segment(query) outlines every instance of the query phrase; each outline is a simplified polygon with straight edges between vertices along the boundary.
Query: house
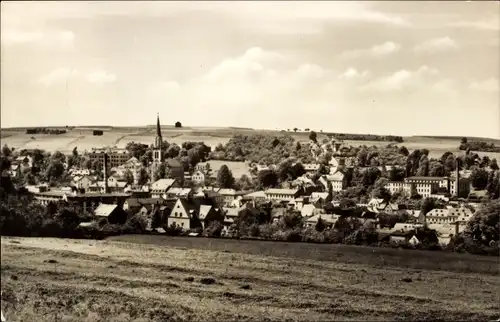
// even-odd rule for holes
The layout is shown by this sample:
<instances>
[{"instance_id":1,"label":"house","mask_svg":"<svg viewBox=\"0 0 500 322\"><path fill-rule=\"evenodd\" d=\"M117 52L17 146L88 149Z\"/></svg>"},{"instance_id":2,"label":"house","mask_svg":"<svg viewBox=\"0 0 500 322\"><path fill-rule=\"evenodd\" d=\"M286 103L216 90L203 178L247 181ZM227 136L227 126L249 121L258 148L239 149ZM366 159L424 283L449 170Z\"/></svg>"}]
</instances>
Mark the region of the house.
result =
<instances>
[{"instance_id":1,"label":"house","mask_svg":"<svg viewBox=\"0 0 500 322\"><path fill-rule=\"evenodd\" d=\"M327 227L333 227L338 219L340 218L340 216L336 214L326 214L322 213L324 214L317 214L310 217L305 220L305 225L308 227L315 227L319 219L321 218Z\"/></svg>"},{"instance_id":2,"label":"house","mask_svg":"<svg viewBox=\"0 0 500 322\"><path fill-rule=\"evenodd\" d=\"M206 179L206 177L205 173L199 170L196 170L191 177L191 181L196 184L204 184Z\"/></svg>"},{"instance_id":3,"label":"house","mask_svg":"<svg viewBox=\"0 0 500 322\"><path fill-rule=\"evenodd\" d=\"M245 208L241 207L243 208L230 208L224 209L224 228L227 230L229 230L230 226L234 223L234 220L238 217L239 213Z\"/></svg>"},{"instance_id":4,"label":"house","mask_svg":"<svg viewBox=\"0 0 500 322\"><path fill-rule=\"evenodd\" d=\"M161 206L165 206L171 204L172 207L175 200L166 200L162 198L128 198L123 204L123 209L128 212L132 214L136 213L144 206L148 206L150 207L156 205Z\"/></svg>"},{"instance_id":5,"label":"house","mask_svg":"<svg viewBox=\"0 0 500 322\"><path fill-rule=\"evenodd\" d=\"M225 207L230 207L233 202L234 201L239 197L241 197L249 193L247 192L249 191L237 191L234 189L223 189L225 188L218 190L218 194L222 196L223 201L223 205L227 206Z\"/></svg>"},{"instance_id":6,"label":"house","mask_svg":"<svg viewBox=\"0 0 500 322\"><path fill-rule=\"evenodd\" d=\"M341 171L336 171L335 173L328 175L324 175L320 177L319 182L322 184L325 191L328 191L330 183L332 186L332 191L337 192L341 191L346 188L345 187L344 180L344 175Z\"/></svg>"},{"instance_id":7,"label":"house","mask_svg":"<svg viewBox=\"0 0 500 322\"><path fill-rule=\"evenodd\" d=\"M302 217L307 218L317 214L324 213L323 209L319 208L317 208L312 204L305 204L300 211L302 216Z\"/></svg>"},{"instance_id":8,"label":"house","mask_svg":"<svg viewBox=\"0 0 500 322\"><path fill-rule=\"evenodd\" d=\"M167 192L171 187L178 186L177 180L173 179L160 179L151 184L151 196L154 198L159 198Z\"/></svg>"},{"instance_id":9,"label":"house","mask_svg":"<svg viewBox=\"0 0 500 322\"><path fill-rule=\"evenodd\" d=\"M107 154L108 156L108 165L112 168L117 167L127 162L130 157L128 151L125 149L121 149L113 147L114 148L92 148L88 155L92 163L96 161L100 163L100 164L104 164L104 155Z\"/></svg>"},{"instance_id":10,"label":"house","mask_svg":"<svg viewBox=\"0 0 500 322\"><path fill-rule=\"evenodd\" d=\"M184 169L181 163L176 159L175 159L170 158L165 160L166 173L168 173L170 179L174 179L181 183L184 181Z\"/></svg>"},{"instance_id":11,"label":"house","mask_svg":"<svg viewBox=\"0 0 500 322\"><path fill-rule=\"evenodd\" d=\"M212 220L220 220L222 224L224 221L224 215L222 209L218 207L215 207L211 205L200 205L199 208L198 214L198 218L202 224L203 228L205 229L210 223L210 221L206 221L207 219Z\"/></svg>"},{"instance_id":12,"label":"house","mask_svg":"<svg viewBox=\"0 0 500 322\"><path fill-rule=\"evenodd\" d=\"M96 178L89 175L85 175L81 176L78 175L73 178L72 182L73 186L80 190L88 191L90 186L95 183L96 183Z\"/></svg>"},{"instance_id":13,"label":"house","mask_svg":"<svg viewBox=\"0 0 500 322\"><path fill-rule=\"evenodd\" d=\"M307 164L303 164L304 169L306 173L315 173L320 169L321 165L317 163L310 164L306 163Z\"/></svg>"},{"instance_id":14,"label":"house","mask_svg":"<svg viewBox=\"0 0 500 322\"><path fill-rule=\"evenodd\" d=\"M186 198L192 193L192 189L190 188L171 187L161 196L166 199L179 198Z\"/></svg>"},{"instance_id":15,"label":"house","mask_svg":"<svg viewBox=\"0 0 500 322\"><path fill-rule=\"evenodd\" d=\"M207 162L200 162L196 164L194 168L196 170L194 171L199 171L203 173L203 174L207 174L211 169L210 164Z\"/></svg>"},{"instance_id":16,"label":"house","mask_svg":"<svg viewBox=\"0 0 500 322\"><path fill-rule=\"evenodd\" d=\"M299 190L297 189L268 189L265 191L266 197L269 200L282 201L289 201L294 199L299 196Z\"/></svg>"},{"instance_id":17,"label":"house","mask_svg":"<svg viewBox=\"0 0 500 322\"><path fill-rule=\"evenodd\" d=\"M115 177L112 176L107 179L108 184L107 185L108 192L115 193L123 193L125 189L127 186L127 182L119 180ZM94 182L88 185L88 190L89 192L100 193L106 193L105 189L106 189L104 180L100 181Z\"/></svg>"},{"instance_id":18,"label":"house","mask_svg":"<svg viewBox=\"0 0 500 322\"><path fill-rule=\"evenodd\" d=\"M367 206L367 210L374 213L381 213L379 212L392 213L396 212L399 210L399 206L396 204L391 203L387 202L382 199L372 198L368 204Z\"/></svg>"},{"instance_id":19,"label":"house","mask_svg":"<svg viewBox=\"0 0 500 322\"><path fill-rule=\"evenodd\" d=\"M122 208L117 205L113 204L106 204L102 203L94 210L94 214L97 219L98 220L102 218L107 218L108 223L115 224L122 224L126 222L127 215Z\"/></svg>"},{"instance_id":20,"label":"house","mask_svg":"<svg viewBox=\"0 0 500 322\"><path fill-rule=\"evenodd\" d=\"M245 200L258 201L262 201L266 200L266 195L264 191L257 191L244 195L242 199Z\"/></svg>"},{"instance_id":21,"label":"house","mask_svg":"<svg viewBox=\"0 0 500 322\"><path fill-rule=\"evenodd\" d=\"M182 228L185 230L189 230L191 227L191 220L195 214L195 210L193 205L189 204L186 199L178 198L174 205L172 211L171 209L170 215L167 222L169 227L174 225Z\"/></svg>"},{"instance_id":22,"label":"house","mask_svg":"<svg viewBox=\"0 0 500 322\"><path fill-rule=\"evenodd\" d=\"M470 209L463 207L455 208L451 207L444 209L434 209L428 212L425 216L425 221L429 224L453 224L458 221L464 223L468 222L473 215L472 211Z\"/></svg>"}]
</instances>

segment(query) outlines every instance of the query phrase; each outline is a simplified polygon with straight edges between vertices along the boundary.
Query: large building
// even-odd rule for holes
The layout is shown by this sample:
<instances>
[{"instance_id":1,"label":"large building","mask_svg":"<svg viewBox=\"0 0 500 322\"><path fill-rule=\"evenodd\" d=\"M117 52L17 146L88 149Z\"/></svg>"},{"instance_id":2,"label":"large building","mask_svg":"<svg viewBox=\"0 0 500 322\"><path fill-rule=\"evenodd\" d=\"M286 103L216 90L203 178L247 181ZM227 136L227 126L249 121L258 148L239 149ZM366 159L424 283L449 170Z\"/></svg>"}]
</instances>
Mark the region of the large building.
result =
<instances>
[{"instance_id":1,"label":"large building","mask_svg":"<svg viewBox=\"0 0 500 322\"><path fill-rule=\"evenodd\" d=\"M107 152L108 158L108 163L109 167L114 168L112 167L117 167L125 163L130 159L130 155L126 149L112 148L92 148L91 152L88 155L92 163L97 160L102 166L104 163L104 156Z\"/></svg>"}]
</instances>

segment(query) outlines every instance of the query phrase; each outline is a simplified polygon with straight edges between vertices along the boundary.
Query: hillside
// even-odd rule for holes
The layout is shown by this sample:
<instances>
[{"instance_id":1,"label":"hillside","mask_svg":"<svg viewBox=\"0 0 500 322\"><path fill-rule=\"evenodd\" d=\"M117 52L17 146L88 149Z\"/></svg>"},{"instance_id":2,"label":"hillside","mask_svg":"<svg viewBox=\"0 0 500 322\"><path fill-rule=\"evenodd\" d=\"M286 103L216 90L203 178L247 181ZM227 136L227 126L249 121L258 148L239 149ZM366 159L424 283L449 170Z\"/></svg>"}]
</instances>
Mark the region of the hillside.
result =
<instances>
[{"instance_id":1,"label":"hillside","mask_svg":"<svg viewBox=\"0 0 500 322\"><path fill-rule=\"evenodd\" d=\"M387 255L365 253L363 264L349 262L349 252L343 252L333 261L329 259L320 261L292 256L278 257L240 253L228 243L223 251L201 250L188 246L189 241L199 238L184 238L186 247L161 246L105 241L1 237L1 268L2 310L9 321L213 321L386 321L393 320L420 321L429 319L445 321L485 321L497 319L500 309L498 302L499 276L477 272L477 262L468 272L446 271L439 268L417 269L397 265L397 258L406 252L395 250ZM382 258L387 258L393 265L379 265ZM252 248L264 250L269 249L265 243ZM474 259L462 254L464 260L473 263ZM300 244L286 246L299 249ZM371 264L369 258L376 259Z\"/></svg>"},{"instance_id":2,"label":"hillside","mask_svg":"<svg viewBox=\"0 0 500 322\"><path fill-rule=\"evenodd\" d=\"M133 141L148 144L154 143L155 131L154 125L139 127L84 126L69 128L67 133L58 135L40 134L33 135L25 133L26 128L2 129L0 135L2 143L17 149L32 149L37 148L52 151L58 150L64 153L70 153L75 146L81 151L107 146L125 147L127 143ZM282 132L278 131L228 127L190 127L176 128L172 126L162 126L162 134L165 140L179 144L186 141L202 141L213 148L219 143L224 144L235 134L250 134L263 133L277 135L287 134L299 141L308 141L309 132ZM406 146L409 150L420 149L429 149L431 157L440 157L444 152L448 151L459 154L465 153L458 150L461 138L453 137L409 136L411 137L403 137L404 142L397 144ZM345 142L354 145L369 145L384 146L392 142L384 141L345 140ZM479 152L480 156L484 155L499 158L500 154L496 153ZM93 136L92 131L99 128L105 133L101 136ZM500 145L500 139L483 139L487 141ZM318 142L328 137L322 133L318 133Z\"/></svg>"}]
</instances>

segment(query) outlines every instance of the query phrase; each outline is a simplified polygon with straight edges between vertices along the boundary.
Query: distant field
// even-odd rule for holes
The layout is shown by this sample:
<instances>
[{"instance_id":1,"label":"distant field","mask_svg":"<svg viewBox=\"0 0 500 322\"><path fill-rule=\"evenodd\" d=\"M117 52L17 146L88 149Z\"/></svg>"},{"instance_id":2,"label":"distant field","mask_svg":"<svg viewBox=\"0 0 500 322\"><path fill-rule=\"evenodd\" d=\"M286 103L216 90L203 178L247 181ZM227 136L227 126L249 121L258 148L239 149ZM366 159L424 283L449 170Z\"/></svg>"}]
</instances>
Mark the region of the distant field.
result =
<instances>
[{"instance_id":1,"label":"distant field","mask_svg":"<svg viewBox=\"0 0 500 322\"><path fill-rule=\"evenodd\" d=\"M52 152L58 150L64 153L70 153L75 146L81 151L107 146L125 147L127 143L132 141L147 144L153 144L155 135L155 126L146 127L119 127L110 129L103 127L104 136L93 136L92 131L95 127L77 127L65 134L59 135L27 135L23 130L1 129L1 136L2 144L6 144L17 149L32 148L44 149ZM164 126L161 131L165 140L178 144L188 141L202 141L213 148L220 143L225 144L235 134L247 135L256 133L276 135L282 135L286 133L269 130L256 130L240 128L194 127L187 127L179 128ZM458 154L465 153L458 150L461 138L449 137L432 137L416 136L414 137L404 137L404 142L398 145L404 145L411 151L417 149L429 149L431 157L438 158L445 152L449 151ZM386 141L364 141L346 140L346 143L356 146L361 145L374 146L385 146L391 143ZM302 142L308 141L309 132L287 132L295 139ZM487 155L491 158L500 159L500 153L478 152L480 156ZM483 140L500 145L500 140L490 139ZM326 136L318 132L318 140L322 141Z\"/></svg>"},{"instance_id":2,"label":"distant field","mask_svg":"<svg viewBox=\"0 0 500 322\"><path fill-rule=\"evenodd\" d=\"M247 175L247 176L251 177L248 166L245 162L227 161L214 160L210 160L209 163L212 170L215 175L215 172L219 170L222 165L227 165L229 169L232 173L234 178L237 180L243 175Z\"/></svg>"},{"instance_id":3,"label":"distant field","mask_svg":"<svg viewBox=\"0 0 500 322\"><path fill-rule=\"evenodd\" d=\"M105 241L28 238L1 238L1 264L2 310L9 321L261 321L380 321L397 320L486 321L496 319L500 316L499 294L500 284L498 277L487 274L453 272L440 270L423 270L400 267L347 263L352 254L347 251L335 261L288 257L274 257L231 252L232 245L225 251L200 250L187 247L180 248L176 241L172 247L166 240L161 246ZM363 256L371 258L389 256L365 252ZM261 247L263 253L272 248L272 243Z\"/></svg>"}]
</instances>

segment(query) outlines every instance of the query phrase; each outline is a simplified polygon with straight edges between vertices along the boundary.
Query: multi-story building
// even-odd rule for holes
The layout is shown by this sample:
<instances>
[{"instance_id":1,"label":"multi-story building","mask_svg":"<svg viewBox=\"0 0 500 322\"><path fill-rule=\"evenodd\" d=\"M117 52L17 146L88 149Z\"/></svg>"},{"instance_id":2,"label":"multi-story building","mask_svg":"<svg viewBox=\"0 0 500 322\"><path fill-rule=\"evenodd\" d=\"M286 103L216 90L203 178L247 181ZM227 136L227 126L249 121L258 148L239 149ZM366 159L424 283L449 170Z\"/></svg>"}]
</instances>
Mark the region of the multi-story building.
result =
<instances>
[{"instance_id":1,"label":"multi-story building","mask_svg":"<svg viewBox=\"0 0 500 322\"><path fill-rule=\"evenodd\" d=\"M268 189L265 191L266 197L269 200L284 201L289 201L293 200L297 197L299 196L299 190L297 189Z\"/></svg>"},{"instance_id":2,"label":"multi-story building","mask_svg":"<svg viewBox=\"0 0 500 322\"><path fill-rule=\"evenodd\" d=\"M88 155L92 162L99 161L101 165L104 164L104 156L106 152L108 156L108 163L109 167L114 168L112 167L117 167L125 163L129 160L130 156L126 149L112 148L92 148L91 152Z\"/></svg>"}]
</instances>

